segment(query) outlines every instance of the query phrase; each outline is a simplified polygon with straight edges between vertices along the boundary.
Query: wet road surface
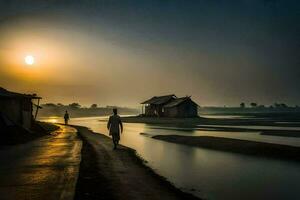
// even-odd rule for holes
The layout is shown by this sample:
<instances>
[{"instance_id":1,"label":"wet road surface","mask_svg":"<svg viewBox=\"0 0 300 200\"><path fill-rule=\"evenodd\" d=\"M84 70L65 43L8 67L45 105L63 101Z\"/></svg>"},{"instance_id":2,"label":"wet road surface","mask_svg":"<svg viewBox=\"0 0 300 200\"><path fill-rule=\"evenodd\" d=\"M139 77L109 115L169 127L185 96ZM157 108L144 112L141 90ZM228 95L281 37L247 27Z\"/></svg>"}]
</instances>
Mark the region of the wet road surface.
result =
<instances>
[{"instance_id":1,"label":"wet road surface","mask_svg":"<svg viewBox=\"0 0 300 200\"><path fill-rule=\"evenodd\" d=\"M54 132L52 136L46 136L25 144L1 148L0 151L0 200L11 200L20 199L25 200L29 199L32 200L39 199L48 200L56 199L54 200L62 199L66 200L73 199L77 179L79 170L81 146L82 142L77 136L76 130L73 128L62 126L59 130Z\"/></svg>"}]
</instances>

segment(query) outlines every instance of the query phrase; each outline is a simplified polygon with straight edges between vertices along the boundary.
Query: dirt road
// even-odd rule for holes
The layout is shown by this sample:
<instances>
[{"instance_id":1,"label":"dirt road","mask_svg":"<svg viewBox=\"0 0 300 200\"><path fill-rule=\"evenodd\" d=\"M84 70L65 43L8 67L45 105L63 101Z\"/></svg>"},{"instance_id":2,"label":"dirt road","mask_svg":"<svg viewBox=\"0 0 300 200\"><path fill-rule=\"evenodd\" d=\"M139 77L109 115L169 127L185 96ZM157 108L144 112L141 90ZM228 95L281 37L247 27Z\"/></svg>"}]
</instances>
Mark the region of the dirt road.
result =
<instances>
[{"instance_id":1,"label":"dirt road","mask_svg":"<svg viewBox=\"0 0 300 200\"><path fill-rule=\"evenodd\" d=\"M133 150L123 146L114 151L111 139L105 135L94 133L83 127L76 127L83 139L82 160L80 173L78 181L76 199L98 199L147 200L154 200L193 199L198 199L191 195L182 192L174 187L162 178L157 175L150 169L144 166L142 162L135 154Z\"/></svg>"}]
</instances>

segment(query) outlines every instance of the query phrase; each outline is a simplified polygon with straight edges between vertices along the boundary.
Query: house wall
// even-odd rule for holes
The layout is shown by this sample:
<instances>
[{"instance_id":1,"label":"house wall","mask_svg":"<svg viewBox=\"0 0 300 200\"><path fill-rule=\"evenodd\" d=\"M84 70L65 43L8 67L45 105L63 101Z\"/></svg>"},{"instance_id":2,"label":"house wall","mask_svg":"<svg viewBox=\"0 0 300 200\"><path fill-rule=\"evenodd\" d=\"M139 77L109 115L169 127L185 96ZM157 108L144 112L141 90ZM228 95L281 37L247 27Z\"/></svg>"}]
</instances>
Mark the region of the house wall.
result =
<instances>
[{"instance_id":1,"label":"house wall","mask_svg":"<svg viewBox=\"0 0 300 200\"><path fill-rule=\"evenodd\" d=\"M178 109L179 117L196 117L197 115L197 105L195 104L191 101L187 101L183 103L178 106Z\"/></svg>"},{"instance_id":2,"label":"house wall","mask_svg":"<svg viewBox=\"0 0 300 200\"><path fill-rule=\"evenodd\" d=\"M23 99L22 104L22 118L23 118L22 122L22 126L25 128L30 129L32 125L32 117L33 119L32 112L32 104L31 99Z\"/></svg>"},{"instance_id":3,"label":"house wall","mask_svg":"<svg viewBox=\"0 0 300 200\"><path fill-rule=\"evenodd\" d=\"M4 98L5 99L0 99L0 112L4 114L7 118L17 124L22 124L22 105L20 101L16 99L12 99Z\"/></svg>"},{"instance_id":4,"label":"house wall","mask_svg":"<svg viewBox=\"0 0 300 200\"><path fill-rule=\"evenodd\" d=\"M191 101L186 101L176 106L168 108L165 108L165 116L168 117L194 117L198 116L198 108L196 104Z\"/></svg>"},{"instance_id":5,"label":"house wall","mask_svg":"<svg viewBox=\"0 0 300 200\"><path fill-rule=\"evenodd\" d=\"M145 115L148 116L154 116L155 114L155 107L152 105L149 105L145 106Z\"/></svg>"},{"instance_id":6,"label":"house wall","mask_svg":"<svg viewBox=\"0 0 300 200\"><path fill-rule=\"evenodd\" d=\"M164 116L167 117L177 117L178 115L178 111L177 107L170 107L172 108L167 108L163 109L165 110Z\"/></svg>"},{"instance_id":7,"label":"house wall","mask_svg":"<svg viewBox=\"0 0 300 200\"><path fill-rule=\"evenodd\" d=\"M163 116L163 114L162 110L163 106L161 105L149 105L145 107L145 115L148 116Z\"/></svg>"},{"instance_id":8,"label":"house wall","mask_svg":"<svg viewBox=\"0 0 300 200\"><path fill-rule=\"evenodd\" d=\"M0 101L0 112L5 115L8 119L14 123L22 126L27 129L31 128L32 116L32 104L30 99L21 99L15 98L17 99L7 98L1 98Z\"/></svg>"}]
</instances>

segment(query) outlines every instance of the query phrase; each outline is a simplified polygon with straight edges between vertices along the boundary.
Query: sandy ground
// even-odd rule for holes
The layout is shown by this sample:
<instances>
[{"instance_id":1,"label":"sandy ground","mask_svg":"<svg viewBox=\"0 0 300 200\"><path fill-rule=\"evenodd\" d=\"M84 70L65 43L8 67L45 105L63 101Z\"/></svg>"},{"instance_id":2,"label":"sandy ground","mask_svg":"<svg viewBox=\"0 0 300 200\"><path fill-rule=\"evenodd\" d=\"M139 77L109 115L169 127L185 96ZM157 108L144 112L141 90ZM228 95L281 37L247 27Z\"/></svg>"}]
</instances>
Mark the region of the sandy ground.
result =
<instances>
[{"instance_id":1,"label":"sandy ground","mask_svg":"<svg viewBox=\"0 0 300 200\"><path fill-rule=\"evenodd\" d=\"M206 136L190 136L168 135L157 135L152 137L152 138L169 142L191 146L206 148L217 150L226 151L243 154L264 157L283 159L289 160L300 161L300 148L292 146L276 144L260 142L251 141L236 139L218 137Z\"/></svg>"},{"instance_id":2,"label":"sandy ground","mask_svg":"<svg viewBox=\"0 0 300 200\"><path fill-rule=\"evenodd\" d=\"M0 169L0 200L35 200L39 199L48 200L69 200L73 199L77 179L79 170L81 144L83 143L77 138L76 129L62 126L60 127L62 128L52 133L55 135L48 135L24 144L9 146L0 149L0 158L1 162Z\"/></svg>"},{"instance_id":3,"label":"sandy ground","mask_svg":"<svg viewBox=\"0 0 300 200\"><path fill-rule=\"evenodd\" d=\"M147 200L152 200L191 199L199 199L191 195L184 193L177 189L172 185L161 177L155 174L151 169L146 167L142 162L135 154L133 150L124 146L120 146L118 150L113 150L112 142L110 138L101 134L94 133L83 127L76 127L83 140L82 157L82 161L80 167L80 172L78 180L75 199L98 199Z\"/></svg>"}]
</instances>

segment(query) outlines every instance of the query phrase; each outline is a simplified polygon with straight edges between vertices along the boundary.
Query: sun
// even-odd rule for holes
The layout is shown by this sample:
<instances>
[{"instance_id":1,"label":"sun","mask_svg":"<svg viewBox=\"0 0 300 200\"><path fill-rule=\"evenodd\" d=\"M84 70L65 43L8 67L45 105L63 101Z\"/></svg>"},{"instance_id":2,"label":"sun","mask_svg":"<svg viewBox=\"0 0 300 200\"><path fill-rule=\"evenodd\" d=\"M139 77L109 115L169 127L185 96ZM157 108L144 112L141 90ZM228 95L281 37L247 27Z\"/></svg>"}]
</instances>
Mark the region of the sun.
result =
<instances>
[{"instance_id":1,"label":"sun","mask_svg":"<svg viewBox=\"0 0 300 200\"><path fill-rule=\"evenodd\" d=\"M34 56L30 55L26 55L28 56L25 56L24 60L27 65L33 65L35 63L35 59Z\"/></svg>"}]
</instances>

